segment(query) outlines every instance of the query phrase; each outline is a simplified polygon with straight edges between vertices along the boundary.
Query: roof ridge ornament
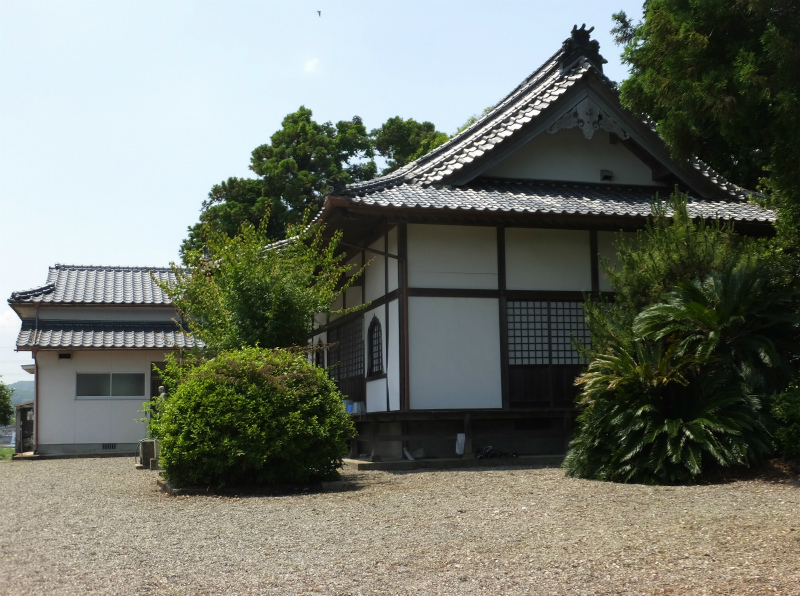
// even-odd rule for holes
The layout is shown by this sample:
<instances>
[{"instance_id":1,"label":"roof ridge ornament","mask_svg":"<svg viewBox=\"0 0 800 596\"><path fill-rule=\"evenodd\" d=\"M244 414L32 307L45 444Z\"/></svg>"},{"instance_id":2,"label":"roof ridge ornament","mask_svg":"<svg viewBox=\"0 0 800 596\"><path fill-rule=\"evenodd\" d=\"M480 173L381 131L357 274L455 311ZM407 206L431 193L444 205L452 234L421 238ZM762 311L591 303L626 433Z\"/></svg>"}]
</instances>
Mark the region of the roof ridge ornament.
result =
<instances>
[{"instance_id":1,"label":"roof ridge ornament","mask_svg":"<svg viewBox=\"0 0 800 596\"><path fill-rule=\"evenodd\" d=\"M562 129L572 128L576 126L582 130L586 139L591 139L595 131L602 129L614 134L624 140L630 138L629 134L588 96L582 99L575 107L564 114L547 129L549 133L553 134Z\"/></svg>"},{"instance_id":2,"label":"roof ridge ornament","mask_svg":"<svg viewBox=\"0 0 800 596\"><path fill-rule=\"evenodd\" d=\"M560 70L562 73L570 69L578 62L581 57L585 58L602 73L603 69L602 65L608 62L599 53L600 43L596 40L590 40L590 34L596 28L592 27L587 30L584 23L580 29L574 24L570 37L565 40L562 45L563 56L559 61Z\"/></svg>"}]
</instances>

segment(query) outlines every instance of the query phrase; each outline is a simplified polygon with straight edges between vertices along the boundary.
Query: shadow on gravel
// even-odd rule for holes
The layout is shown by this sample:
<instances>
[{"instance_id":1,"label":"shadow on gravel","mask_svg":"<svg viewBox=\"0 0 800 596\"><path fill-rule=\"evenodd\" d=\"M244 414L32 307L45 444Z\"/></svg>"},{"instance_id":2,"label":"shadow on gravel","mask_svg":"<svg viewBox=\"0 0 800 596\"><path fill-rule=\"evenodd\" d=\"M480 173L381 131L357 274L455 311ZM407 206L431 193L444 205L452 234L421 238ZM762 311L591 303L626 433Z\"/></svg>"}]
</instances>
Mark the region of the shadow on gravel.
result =
<instances>
[{"instance_id":1,"label":"shadow on gravel","mask_svg":"<svg viewBox=\"0 0 800 596\"><path fill-rule=\"evenodd\" d=\"M218 497L252 498L257 497L282 497L303 496L312 494L342 492L355 492L361 490L367 485L377 484L372 479L368 479L361 475L355 475L343 474L341 479L336 481L304 484L284 484L264 486L234 486L218 488L212 487L176 487L162 478L156 480L160 489L171 496Z\"/></svg>"}]
</instances>

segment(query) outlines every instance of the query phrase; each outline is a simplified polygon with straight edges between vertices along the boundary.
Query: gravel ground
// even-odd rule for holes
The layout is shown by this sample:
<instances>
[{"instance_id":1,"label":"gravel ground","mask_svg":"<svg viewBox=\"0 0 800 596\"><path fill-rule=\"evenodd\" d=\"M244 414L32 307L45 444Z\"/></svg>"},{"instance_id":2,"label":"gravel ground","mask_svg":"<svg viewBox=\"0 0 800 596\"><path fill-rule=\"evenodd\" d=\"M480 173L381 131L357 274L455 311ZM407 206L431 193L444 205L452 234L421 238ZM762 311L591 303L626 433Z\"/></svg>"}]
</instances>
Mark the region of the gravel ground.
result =
<instances>
[{"instance_id":1,"label":"gravel ground","mask_svg":"<svg viewBox=\"0 0 800 596\"><path fill-rule=\"evenodd\" d=\"M157 489L154 472L135 470L131 458L0 462L0 484L6 500L0 514L0 595L162 594L166 595L307 594L346 595L374 594L697 595L800 595L800 483L752 480L700 487L650 487L601 483L564 478L562 470L505 468L394 473L345 471L351 488L342 492L273 497L168 497Z\"/></svg>"}]
</instances>

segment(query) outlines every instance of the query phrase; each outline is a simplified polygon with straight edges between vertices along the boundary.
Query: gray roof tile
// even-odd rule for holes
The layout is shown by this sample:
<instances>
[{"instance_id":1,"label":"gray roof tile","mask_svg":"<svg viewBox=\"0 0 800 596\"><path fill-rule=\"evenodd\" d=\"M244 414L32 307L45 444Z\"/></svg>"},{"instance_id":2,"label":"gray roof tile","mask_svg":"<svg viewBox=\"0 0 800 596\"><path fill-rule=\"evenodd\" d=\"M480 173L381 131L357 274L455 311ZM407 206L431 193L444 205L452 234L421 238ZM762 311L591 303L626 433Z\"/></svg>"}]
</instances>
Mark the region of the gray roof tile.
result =
<instances>
[{"instance_id":1,"label":"gray roof tile","mask_svg":"<svg viewBox=\"0 0 800 596\"><path fill-rule=\"evenodd\" d=\"M203 343L189 335L184 335L174 323L120 322L100 322L40 320L38 324L33 320L24 320L16 342L18 350L28 350L34 348L65 349L90 348L114 348L169 349L202 347Z\"/></svg>"},{"instance_id":2,"label":"gray roof tile","mask_svg":"<svg viewBox=\"0 0 800 596\"><path fill-rule=\"evenodd\" d=\"M651 212L650 202L654 194L661 190L665 199L670 190L645 187L633 187L519 180L487 179L483 178L459 187L408 184L362 193L349 199L356 205L379 205L400 208L444 209L470 211L496 211L551 214L589 214L611 216L649 216ZM742 201L691 199L689 203L690 214L694 217L727 219L746 222L772 222L777 218L773 211Z\"/></svg>"},{"instance_id":3,"label":"gray roof tile","mask_svg":"<svg viewBox=\"0 0 800 596\"><path fill-rule=\"evenodd\" d=\"M359 197L372 192L383 192L398 184L427 186L444 182L465 163L464 156L475 156L499 150L505 138L513 135L522 125L543 117L552 103L572 87L591 73L616 94L615 85L584 55L563 72L561 61L567 50L562 48L488 112L466 129L426 155L388 175L372 180L349 185L343 195ZM752 193L731 183L699 160L695 160L692 165L721 191L721 196L727 196L735 200L744 199ZM651 129L655 134L655 127L652 122L645 122Z\"/></svg>"},{"instance_id":4,"label":"gray roof tile","mask_svg":"<svg viewBox=\"0 0 800 596\"><path fill-rule=\"evenodd\" d=\"M160 281L175 282L174 273L168 268L125 267L82 266L57 264L49 269L47 283L40 287L25 291L12 293L9 302L16 303L41 303L124 304L143 304L168 305L172 302L153 281L151 273Z\"/></svg>"}]
</instances>

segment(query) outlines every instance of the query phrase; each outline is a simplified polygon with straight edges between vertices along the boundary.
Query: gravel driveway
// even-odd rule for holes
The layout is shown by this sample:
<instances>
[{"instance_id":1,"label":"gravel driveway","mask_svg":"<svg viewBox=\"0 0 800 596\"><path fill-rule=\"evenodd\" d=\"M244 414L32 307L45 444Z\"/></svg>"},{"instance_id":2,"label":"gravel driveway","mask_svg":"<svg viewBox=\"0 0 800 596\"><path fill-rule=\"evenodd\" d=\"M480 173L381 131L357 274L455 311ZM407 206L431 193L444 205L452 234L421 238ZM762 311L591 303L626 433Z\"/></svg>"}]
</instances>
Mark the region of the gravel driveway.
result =
<instances>
[{"instance_id":1,"label":"gravel driveway","mask_svg":"<svg viewBox=\"0 0 800 596\"><path fill-rule=\"evenodd\" d=\"M567 479L561 470L505 468L394 473L346 471L353 488L343 492L275 497L167 497L156 488L154 472L135 470L131 458L0 462L0 486L6 498L0 513L0 595L155 594L159 595L314 594L338 595L385 594L686 595L800 595L800 483L753 481L698 487L662 487L628 486Z\"/></svg>"}]
</instances>

